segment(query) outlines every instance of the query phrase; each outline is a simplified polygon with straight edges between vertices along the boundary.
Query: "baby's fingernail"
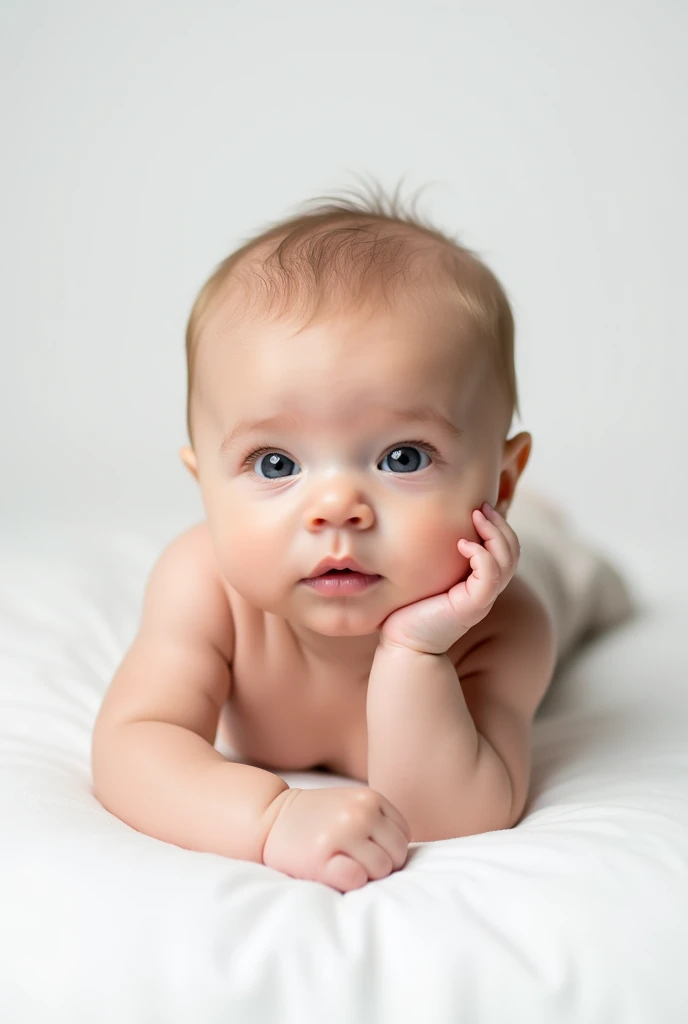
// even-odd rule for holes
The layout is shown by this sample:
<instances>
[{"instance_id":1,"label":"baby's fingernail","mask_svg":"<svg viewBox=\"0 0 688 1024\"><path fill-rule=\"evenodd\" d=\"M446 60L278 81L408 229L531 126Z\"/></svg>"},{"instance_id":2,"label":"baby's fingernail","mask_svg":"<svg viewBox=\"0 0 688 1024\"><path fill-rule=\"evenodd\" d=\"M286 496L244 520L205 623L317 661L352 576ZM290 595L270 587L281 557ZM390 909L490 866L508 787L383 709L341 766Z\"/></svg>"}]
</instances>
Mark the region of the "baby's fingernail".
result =
<instances>
[{"instance_id":1,"label":"baby's fingernail","mask_svg":"<svg viewBox=\"0 0 688 1024\"><path fill-rule=\"evenodd\" d=\"M489 511L493 510L490 504L486 502L480 507L483 512Z\"/></svg>"}]
</instances>

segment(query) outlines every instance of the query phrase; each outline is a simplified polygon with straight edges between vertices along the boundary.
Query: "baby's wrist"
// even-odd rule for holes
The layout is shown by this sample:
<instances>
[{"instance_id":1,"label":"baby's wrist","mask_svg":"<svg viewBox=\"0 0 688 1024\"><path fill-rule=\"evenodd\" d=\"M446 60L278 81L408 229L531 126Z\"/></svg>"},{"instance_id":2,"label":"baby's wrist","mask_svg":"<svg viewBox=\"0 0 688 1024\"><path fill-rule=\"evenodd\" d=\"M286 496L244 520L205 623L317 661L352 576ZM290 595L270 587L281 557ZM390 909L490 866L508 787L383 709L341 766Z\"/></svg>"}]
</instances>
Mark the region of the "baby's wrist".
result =
<instances>
[{"instance_id":1,"label":"baby's wrist","mask_svg":"<svg viewBox=\"0 0 688 1024\"><path fill-rule=\"evenodd\" d=\"M263 813L261 820L261 859L261 863L265 864L265 849L274 826L284 809L294 798L301 789L294 787L290 787L285 783L285 788L274 797Z\"/></svg>"}]
</instances>

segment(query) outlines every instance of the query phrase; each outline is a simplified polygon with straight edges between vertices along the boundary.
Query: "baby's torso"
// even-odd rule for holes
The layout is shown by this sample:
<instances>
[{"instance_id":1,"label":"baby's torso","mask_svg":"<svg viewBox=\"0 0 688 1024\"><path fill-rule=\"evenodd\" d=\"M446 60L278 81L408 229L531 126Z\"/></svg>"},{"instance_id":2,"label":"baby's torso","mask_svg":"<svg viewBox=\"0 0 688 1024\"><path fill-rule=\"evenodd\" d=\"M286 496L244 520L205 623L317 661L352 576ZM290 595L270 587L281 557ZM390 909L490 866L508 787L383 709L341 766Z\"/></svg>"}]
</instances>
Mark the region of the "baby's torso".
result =
<instances>
[{"instance_id":1,"label":"baby's torso","mask_svg":"<svg viewBox=\"0 0 688 1024\"><path fill-rule=\"evenodd\" d=\"M367 782L367 739L366 716L367 674L354 679L336 664L315 666L305 656L287 622L250 604L223 579L214 562L208 532L196 533L208 571L215 574L214 584L219 583L227 603L227 637L233 636L231 646L218 637L218 646L224 651L231 666L232 682L231 692L220 713L216 744L223 752L230 751L233 759L274 771L305 771L319 768ZM458 683L462 656L479 642L484 630L495 630L491 613L451 648L448 654L457 667ZM516 598L519 588L528 586L515 576L509 587Z\"/></svg>"}]
</instances>

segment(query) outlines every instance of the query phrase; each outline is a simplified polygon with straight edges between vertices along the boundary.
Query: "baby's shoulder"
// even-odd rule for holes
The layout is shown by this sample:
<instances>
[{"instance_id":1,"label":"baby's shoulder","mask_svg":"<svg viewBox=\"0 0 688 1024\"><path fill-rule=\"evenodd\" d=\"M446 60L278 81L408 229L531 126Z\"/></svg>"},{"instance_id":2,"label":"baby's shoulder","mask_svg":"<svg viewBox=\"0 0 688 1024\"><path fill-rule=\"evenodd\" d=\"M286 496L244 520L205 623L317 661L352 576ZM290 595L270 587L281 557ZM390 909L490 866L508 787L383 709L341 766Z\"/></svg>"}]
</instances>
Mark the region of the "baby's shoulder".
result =
<instances>
[{"instance_id":1,"label":"baby's shoulder","mask_svg":"<svg viewBox=\"0 0 688 1024\"><path fill-rule=\"evenodd\" d=\"M194 580L202 580L216 572L216 567L210 532L207 522L202 521L189 527L169 540L159 556L156 566L167 566L171 580L190 574Z\"/></svg>"},{"instance_id":2,"label":"baby's shoulder","mask_svg":"<svg viewBox=\"0 0 688 1024\"><path fill-rule=\"evenodd\" d=\"M534 621L552 623L551 616L546 605L530 584L520 575L516 573L508 585L497 598L492 610L493 626L502 629L507 629Z\"/></svg>"},{"instance_id":3,"label":"baby's shoulder","mask_svg":"<svg viewBox=\"0 0 688 1024\"><path fill-rule=\"evenodd\" d=\"M553 663L556 657L556 639L552 615L538 593L517 573L498 597L488 615L462 638L463 643L456 652L455 666L465 673L493 667L495 662L501 661L512 664L514 658L519 659L519 651L525 655L537 648L540 660Z\"/></svg>"},{"instance_id":4,"label":"baby's shoulder","mask_svg":"<svg viewBox=\"0 0 688 1024\"><path fill-rule=\"evenodd\" d=\"M226 588L218 567L208 523L202 521L186 529L169 541L159 556L150 575L147 590L159 595L155 605L162 615L167 607L167 619L182 622L216 645L231 663L234 638L233 615Z\"/></svg>"}]
</instances>

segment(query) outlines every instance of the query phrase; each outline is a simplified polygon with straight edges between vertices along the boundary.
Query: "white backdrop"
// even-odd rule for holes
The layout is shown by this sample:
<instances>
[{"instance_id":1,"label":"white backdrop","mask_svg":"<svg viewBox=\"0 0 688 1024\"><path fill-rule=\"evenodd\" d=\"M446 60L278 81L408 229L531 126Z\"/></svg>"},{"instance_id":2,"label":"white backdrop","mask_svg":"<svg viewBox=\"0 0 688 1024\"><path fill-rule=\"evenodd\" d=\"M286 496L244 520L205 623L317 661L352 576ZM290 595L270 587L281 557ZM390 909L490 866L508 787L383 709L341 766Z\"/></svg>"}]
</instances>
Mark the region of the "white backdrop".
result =
<instances>
[{"instance_id":1,"label":"white backdrop","mask_svg":"<svg viewBox=\"0 0 688 1024\"><path fill-rule=\"evenodd\" d=\"M688 6L677 0L422 2L380 0L325 4L312 0L260 3L132 0L111 4L72 0L4 0L0 9L3 222L0 230L2 325L0 396L2 529L25 541L32 527L89 521L158 529L163 540L204 516L200 496L176 452L186 442L184 329L194 295L215 264L247 236L313 195L357 183L351 172L374 175L389 189L403 176L405 197L428 182L419 204L424 213L482 255L503 280L517 317L517 358L522 414L513 427L532 431L535 447L522 483L545 490L569 509L578 527L651 583L657 567L679 586L686 557L685 389L688 372L685 332L687 122L685 46Z\"/></svg>"}]
</instances>

